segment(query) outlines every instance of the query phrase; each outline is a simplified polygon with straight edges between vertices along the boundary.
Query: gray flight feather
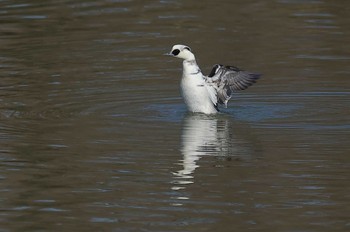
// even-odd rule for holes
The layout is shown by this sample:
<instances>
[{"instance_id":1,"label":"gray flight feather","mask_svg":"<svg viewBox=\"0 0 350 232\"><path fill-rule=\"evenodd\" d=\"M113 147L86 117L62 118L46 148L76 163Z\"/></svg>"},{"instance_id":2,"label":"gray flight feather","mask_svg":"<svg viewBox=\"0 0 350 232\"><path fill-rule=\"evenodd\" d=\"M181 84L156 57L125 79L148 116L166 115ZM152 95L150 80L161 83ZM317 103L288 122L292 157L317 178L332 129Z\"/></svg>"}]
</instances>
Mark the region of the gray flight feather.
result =
<instances>
[{"instance_id":1,"label":"gray flight feather","mask_svg":"<svg viewBox=\"0 0 350 232\"><path fill-rule=\"evenodd\" d=\"M261 74L252 73L245 71L239 69L233 66L224 66L219 64L215 64L211 72L205 79L208 84L216 89L217 95L217 102L227 107L227 103L231 96L233 92L246 89L247 88L256 82L256 80L260 78Z\"/></svg>"}]
</instances>

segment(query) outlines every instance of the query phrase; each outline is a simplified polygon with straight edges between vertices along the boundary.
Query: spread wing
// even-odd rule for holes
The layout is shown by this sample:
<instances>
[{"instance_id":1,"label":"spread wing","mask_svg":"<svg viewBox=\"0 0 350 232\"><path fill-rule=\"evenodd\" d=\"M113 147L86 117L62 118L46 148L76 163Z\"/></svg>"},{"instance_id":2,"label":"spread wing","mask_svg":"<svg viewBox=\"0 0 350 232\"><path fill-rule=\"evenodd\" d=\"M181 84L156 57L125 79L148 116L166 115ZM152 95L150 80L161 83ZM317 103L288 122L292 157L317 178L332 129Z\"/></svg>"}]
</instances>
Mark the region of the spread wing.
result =
<instances>
[{"instance_id":1,"label":"spread wing","mask_svg":"<svg viewBox=\"0 0 350 232\"><path fill-rule=\"evenodd\" d=\"M206 81L209 85L215 87L217 94L217 102L226 106L227 108L227 103L231 96L233 92L243 90L247 88L256 82L256 80L260 78L261 74L252 73L238 69L237 67L231 66L225 66L217 64L213 68L210 74L206 77Z\"/></svg>"}]
</instances>

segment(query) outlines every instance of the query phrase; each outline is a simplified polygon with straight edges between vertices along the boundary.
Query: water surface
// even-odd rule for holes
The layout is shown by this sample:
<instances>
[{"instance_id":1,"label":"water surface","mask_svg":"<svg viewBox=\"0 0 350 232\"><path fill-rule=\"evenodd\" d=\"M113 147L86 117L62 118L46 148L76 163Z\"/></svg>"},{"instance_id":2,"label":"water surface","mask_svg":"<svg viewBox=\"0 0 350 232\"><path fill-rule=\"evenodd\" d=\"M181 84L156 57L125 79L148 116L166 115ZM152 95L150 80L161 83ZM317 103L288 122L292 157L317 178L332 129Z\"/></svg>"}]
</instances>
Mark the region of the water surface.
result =
<instances>
[{"instance_id":1,"label":"water surface","mask_svg":"<svg viewBox=\"0 0 350 232\"><path fill-rule=\"evenodd\" d=\"M39 1L0 1L0 166L0 231L211 231L215 230L226 231L346 231L350 229L349 185L350 91L349 3L342 1L287 0L275 1L201 1L147 1L125 0L87 1L69 0L37 2ZM208 73L214 63L234 65L244 69L263 73L263 78L255 86L233 97L228 107L215 117L187 113L178 89L181 73L181 60L161 56L178 42L191 46L204 73Z\"/></svg>"}]
</instances>

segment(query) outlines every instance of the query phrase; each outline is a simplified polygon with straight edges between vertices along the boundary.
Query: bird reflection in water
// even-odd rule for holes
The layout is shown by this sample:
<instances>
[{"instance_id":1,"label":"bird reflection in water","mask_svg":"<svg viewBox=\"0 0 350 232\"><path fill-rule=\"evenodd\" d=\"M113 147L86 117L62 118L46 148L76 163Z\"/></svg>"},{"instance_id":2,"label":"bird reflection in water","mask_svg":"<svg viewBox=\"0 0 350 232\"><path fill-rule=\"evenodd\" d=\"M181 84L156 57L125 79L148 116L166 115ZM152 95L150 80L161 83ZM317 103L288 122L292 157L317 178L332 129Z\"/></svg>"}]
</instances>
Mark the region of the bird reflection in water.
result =
<instances>
[{"instance_id":1,"label":"bird reflection in water","mask_svg":"<svg viewBox=\"0 0 350 232\"><path fill-rule=\"evenodd\" d=\"M201 157L208 156L212 156L228 160L237 159L237 160L249 158L253 152L253 145L240 138L238 138L237 133L242 131L242 127L235 129L232 120L228 115L215 115L193 114L187 114L183 122L182 141L182 145L181 152L184 158L180 160L181 169L173 173L174 177L171 188L176 191L184 189L190 184L194 184L194 171L199 167L198 162ZM188 199L188 197L182 196L177 196L176 199Z\"/></svg>"}]
</instances>

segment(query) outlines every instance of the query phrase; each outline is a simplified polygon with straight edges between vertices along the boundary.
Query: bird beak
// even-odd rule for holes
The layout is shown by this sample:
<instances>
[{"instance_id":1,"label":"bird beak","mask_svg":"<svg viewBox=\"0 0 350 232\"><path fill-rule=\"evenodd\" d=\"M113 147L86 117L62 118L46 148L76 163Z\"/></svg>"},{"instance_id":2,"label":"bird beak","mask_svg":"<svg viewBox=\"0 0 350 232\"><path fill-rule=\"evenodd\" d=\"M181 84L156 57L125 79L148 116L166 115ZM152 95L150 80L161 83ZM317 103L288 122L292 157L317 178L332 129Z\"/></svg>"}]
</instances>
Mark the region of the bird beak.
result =
<instances>
[{"instance_id":1,"label":"bird beak","mask_svg":"<svg viewBox=\"0 0 350 232\"><path fill-rule=\"evenodd\" d=\"M169 53L165 53L162 55L169 56L173 56L173 54Z\"/></svg>"}]
</instances>

